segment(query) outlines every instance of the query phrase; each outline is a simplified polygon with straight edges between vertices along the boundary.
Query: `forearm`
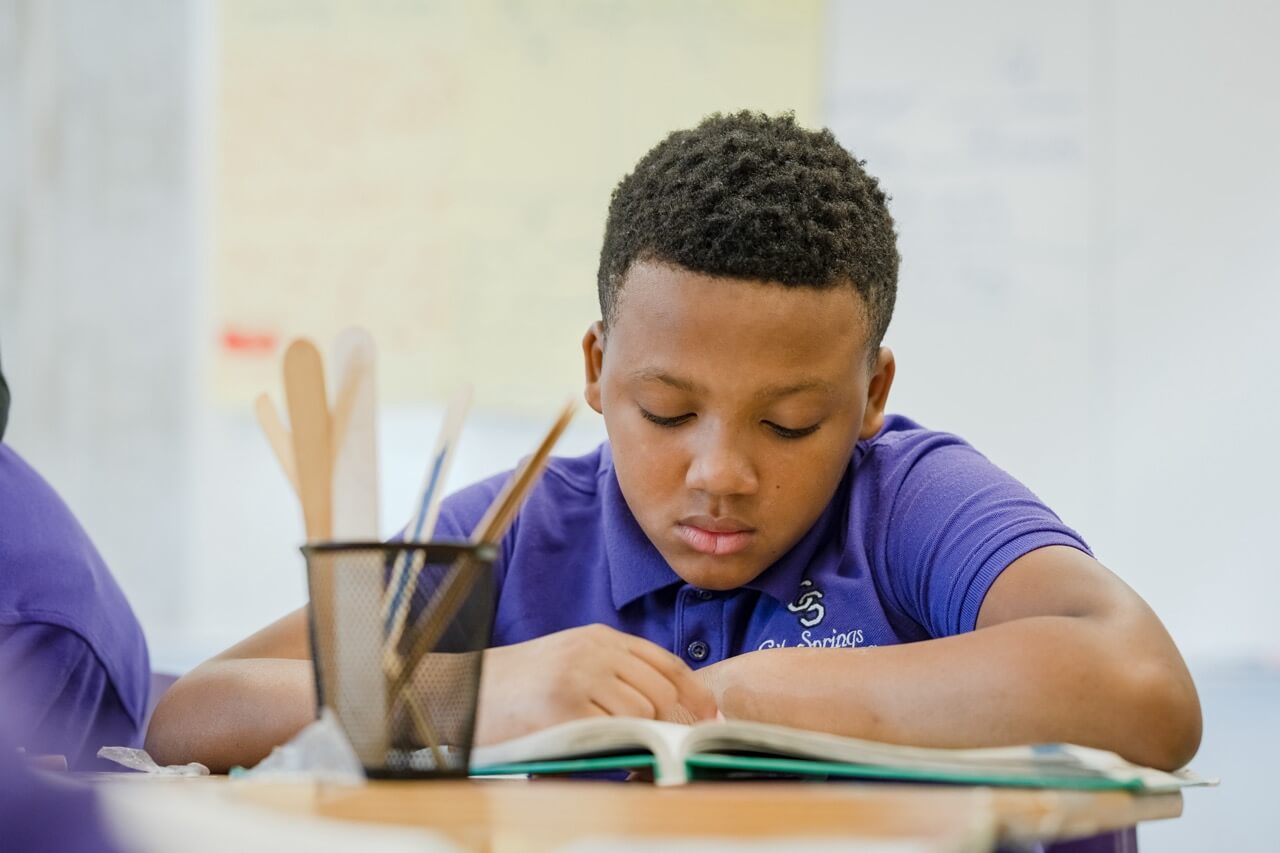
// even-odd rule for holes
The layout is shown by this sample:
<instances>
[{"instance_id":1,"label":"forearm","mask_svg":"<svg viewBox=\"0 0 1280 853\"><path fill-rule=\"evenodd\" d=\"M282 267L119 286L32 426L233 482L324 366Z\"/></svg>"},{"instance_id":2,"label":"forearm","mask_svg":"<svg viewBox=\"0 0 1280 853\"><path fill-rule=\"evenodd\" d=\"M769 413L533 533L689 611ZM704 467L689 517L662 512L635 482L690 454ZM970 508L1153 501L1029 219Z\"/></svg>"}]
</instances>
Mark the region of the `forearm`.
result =
<instances>
[{"instance_id":1,"label":"forearm","mask_svg":"<svg viewBox=\"0 0 1280 853\"><path fill-rule=\"evenodd\" d=\"M861 650L790 648L754 652L722 662L706 675L725 715L891 742L940 747L968 747L1063 741L1112 750L1136 762L1169 769L1183 765L1196 750L1200 725L1198 699L1179 659L1114 644L1118 636L1094 620L1064 616L1041 616L1011 621L966 634L924 642Z\"/></svg>"},{"instance_id":2,"label":"forearm","mask_svg":"<svg viewBox=\"0 0 1280 853\"><path fill-rule=\"evenodd\" d=\"M284 743L315 718L314 682L311 661L284 659L214 659L196 668L173 685L158 704L147 733L146 749L161 764L199 761L215 772L225 772L234 765L251 766L267 755L275 745Z\"/></svg>"}]
</instances>

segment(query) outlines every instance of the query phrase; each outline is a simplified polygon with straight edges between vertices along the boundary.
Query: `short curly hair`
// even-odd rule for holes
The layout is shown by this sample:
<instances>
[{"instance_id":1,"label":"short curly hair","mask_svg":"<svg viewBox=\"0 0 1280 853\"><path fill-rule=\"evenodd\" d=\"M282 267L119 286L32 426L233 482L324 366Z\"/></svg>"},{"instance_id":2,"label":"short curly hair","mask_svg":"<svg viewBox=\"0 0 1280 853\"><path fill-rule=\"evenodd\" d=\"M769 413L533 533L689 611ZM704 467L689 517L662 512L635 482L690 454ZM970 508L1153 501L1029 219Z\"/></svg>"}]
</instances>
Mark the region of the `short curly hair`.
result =
<instances>
[{"instance_id":1,"label":"short curly hair","mask_svg":"<svg viewBox=\"0 0 1280 853\"><path fill-rule=\"evenodd\" d=\"M620 287L633 264L642 261L664 261L698 273L817 288L852 285L866 302L871 353L873 359L887 329L894 308L899 261L894 224L879 184L828 130L812 131L799 126L791 112L776 116L746 111L708 116L695 128L673 132L647 153L612 192L596 283L605 328L615 321Z\"/></svg>"}]
</instances>

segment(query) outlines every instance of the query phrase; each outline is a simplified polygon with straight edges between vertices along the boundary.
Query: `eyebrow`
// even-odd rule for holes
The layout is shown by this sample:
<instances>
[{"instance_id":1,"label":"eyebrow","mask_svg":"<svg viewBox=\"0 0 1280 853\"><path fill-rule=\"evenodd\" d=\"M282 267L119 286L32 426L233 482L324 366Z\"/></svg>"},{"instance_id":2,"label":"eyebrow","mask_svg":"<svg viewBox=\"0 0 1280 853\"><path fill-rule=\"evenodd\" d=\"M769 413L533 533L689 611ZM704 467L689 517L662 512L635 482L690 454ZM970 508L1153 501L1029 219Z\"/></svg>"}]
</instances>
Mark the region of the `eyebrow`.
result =
<instances>
[{"instance_id":1,"label":"eyebrow","mask_svg":"<svg viewBox=\"0 0 1280 853\"><path fill-rule=\"evenodd\" d=\"M688 380L671 375L657 368L646 368L635 371L632 375L632 379L642 381L656 381L685 392L692 393L698 393L703 390L699 385Z\"/></svg>"},{"instance_id":2,"label":"eyebrow","mask_svg":"<svg viewBox=\"0 0 1280 853\"><path fill-rule=\"evenodd\" d=\"M833 392L834 386L825 380L811 379L792 383L783 383L764 386L755 393L756 399L776 399L804 392L815 391L826 393ZM689 380L678 377L656 368L649 368L636 371L632 375L633 379L643 381L656 381L687 393L696 394L704 390L701 386Z\"/></svg>"}]
</instances>

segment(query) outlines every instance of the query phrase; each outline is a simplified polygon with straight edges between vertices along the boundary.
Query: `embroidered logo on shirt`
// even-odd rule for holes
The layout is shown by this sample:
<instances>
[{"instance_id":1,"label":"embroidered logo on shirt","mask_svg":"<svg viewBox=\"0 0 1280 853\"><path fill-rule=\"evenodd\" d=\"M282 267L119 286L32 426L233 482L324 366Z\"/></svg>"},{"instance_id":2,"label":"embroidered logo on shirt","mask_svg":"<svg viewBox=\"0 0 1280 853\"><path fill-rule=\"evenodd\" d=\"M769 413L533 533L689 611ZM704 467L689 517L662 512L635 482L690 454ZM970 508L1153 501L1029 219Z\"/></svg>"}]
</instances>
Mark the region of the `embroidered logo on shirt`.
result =
<instances>
[{"instance_id":1,"label":"embroidered logo on shirt","mask_svg":"<svg viewBox=\"0 0 1280 853\"><path fill-rule=\"evenodd\" d=\"M810 630L802 631L798 640L793 644L797 647L846 648L865 647L873 647L877 644L869 644L864 642L864 633L862 629L853 629L842 631L832 626L829 636L814 636ZM788 638L779 639L767 638L757 646L758 651L775 648L785 648L792 644Z\"/></svg>"},{"instance_id":2,"label":"embroidered logo on shirt","mask_svg":"<svg viewBox=\"0 0 1280 853\"><path fill-rule=\"evenodd\" d=\"M824 594L815 587L811 579L803 579L800 585L801 590L796 600L786 606L789 612L806 615L800 615L799 621L800 625L807 628L813 627L821 623L825 615L825 606L820 602Z\"/></svg>"}]
</instances>

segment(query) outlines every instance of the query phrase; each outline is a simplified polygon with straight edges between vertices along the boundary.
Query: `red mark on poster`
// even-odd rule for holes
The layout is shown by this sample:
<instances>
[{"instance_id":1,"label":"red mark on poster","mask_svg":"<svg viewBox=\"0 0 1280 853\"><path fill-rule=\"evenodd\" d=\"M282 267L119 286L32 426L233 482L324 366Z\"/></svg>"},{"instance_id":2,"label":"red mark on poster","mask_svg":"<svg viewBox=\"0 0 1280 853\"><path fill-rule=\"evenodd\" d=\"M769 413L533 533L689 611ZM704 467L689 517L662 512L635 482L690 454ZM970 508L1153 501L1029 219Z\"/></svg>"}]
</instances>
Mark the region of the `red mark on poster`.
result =
<instances>
[{"instance_id":1,"label":"red mark on poster","mask_svg":"<svg viewBox=\"0 0 1280 853\"><path fill-rule=\"evenodd\" d=\"M221 344L224 349L233 353L251 355L271 355L277 349L277 337L274 333L249 331L231 328L223 329L221 337Z\"/></svg>"}]
</instances>

